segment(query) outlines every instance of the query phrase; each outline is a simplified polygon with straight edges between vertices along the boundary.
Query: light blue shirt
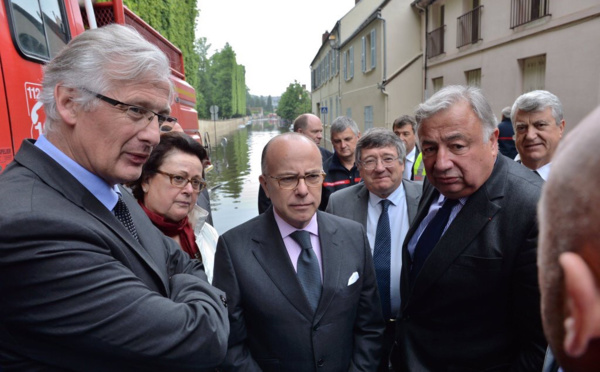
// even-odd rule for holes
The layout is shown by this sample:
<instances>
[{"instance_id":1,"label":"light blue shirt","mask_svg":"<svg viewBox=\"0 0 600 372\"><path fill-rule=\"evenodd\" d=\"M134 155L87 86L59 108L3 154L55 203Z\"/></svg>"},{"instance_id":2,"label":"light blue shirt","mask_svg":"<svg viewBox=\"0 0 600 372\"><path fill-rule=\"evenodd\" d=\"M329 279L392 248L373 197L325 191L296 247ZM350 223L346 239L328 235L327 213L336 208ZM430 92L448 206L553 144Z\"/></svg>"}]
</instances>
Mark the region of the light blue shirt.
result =
<instances>
[{"instance_id":1,"label":"light blue shirt","mask_svg":"<svg viewBox=\"0 0 600 372\"><path fill-rule=\"evenodd\" d=\"M99 177L86 169L65 154L50 142L42 135L41 135L35 143L36 148L37 147L53 159L73 176L109 210L113 210L118 200L119 189L116 185L112 187Z\"/></svg>"},{"instance_id":2,"label":"light blue shirt","mask_svg":"<svg viewBox=\"0 0 600 372\"><path fill-rule=\"evenodd\" d=\"M389 220L391 229L391 254L390 277L390 296L391 314L394 315L400 310L401 301L400 294L400 280L402 264L402 245L409 228L409 221L404 188L402 182L399 187L391 194L387 198L391 203L388 209ZM369 197L367 215L367 235L371 249L372 255L374 250L377 225L382 209L380 202L383 199L374 194L369 192Z\"/></svg>"},{"instance_id":3,"label":"light blue shirt","mask_svg":"<svg viewBox=\"0 0 600 372\"><path fill-rule=\"evenodd\" d=\"M292 226L281 218L273 208L275 219L288 254L295 271L297 272L297 262L302 249L300 245L289 235L299 229ZM321 282L323 279L322 258L318 230L317 218L315 212L307 226L299 230L304 230L310 233L311 244L318 261L321 272Z\"/></svg>"},{"instance_id":4,"label":"light blue shirt","mask_svg":"<svg viewBox=\"0 0 600 372\"><path fill-rule=\"evenodd\" d=\"M410 240L408 246L408 250L412 259L414 252L418 240L429 223L433 219L437 212L442 206L446 198L441 194L440 194L437 200L432 202L429 209L427 216L423 219L419 226ZM462 208L465 204L468 199L468 196L458 199L459 202L454 206L452 210L448 221L443 231L442 236L446 231Z\"/></svg>"}]
</instances>

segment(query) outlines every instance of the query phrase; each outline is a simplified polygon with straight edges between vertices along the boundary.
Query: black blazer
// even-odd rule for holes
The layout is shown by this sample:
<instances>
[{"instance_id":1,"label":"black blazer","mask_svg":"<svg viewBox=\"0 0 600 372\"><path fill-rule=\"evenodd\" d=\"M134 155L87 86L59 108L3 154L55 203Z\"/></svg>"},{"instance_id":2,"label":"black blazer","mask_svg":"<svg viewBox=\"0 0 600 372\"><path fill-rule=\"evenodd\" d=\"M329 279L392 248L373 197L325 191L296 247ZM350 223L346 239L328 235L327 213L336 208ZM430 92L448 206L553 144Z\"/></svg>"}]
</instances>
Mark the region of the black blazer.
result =
<instances>
[{"instance_id":1,"label":"black blazer","mask_svg":"<svg viewBox=\"0 0 600 372\"><path fill-rule=\"evenodd\" d=\"M467 201L429 256L413 285L409 284L410 257L407 246L416 229L427 214L431 203L440 194L426 181L417 218L409 230L403 246L403 265L401 279L402 307L397 321L395 346L392 352L392 361L396 371L541 371L546 344L541 324L539 291L537 281L536 253L538 229L536 217L536 206L543 182L541 178L504 156L498 156L491 176Z\"/></svg>"},{"instance_id":2,"label":"black blazer","mask_svg":"<svg viewBox=\"0 0 600 372\"><path fill-rule=\"evenodd\" d=\"M227 232L220 237L216 252L213 284L227 293L231 331L227 356L221 371L266 371L304 372L375 371L380 359L382 336L384 327L371 254L363 227L358 223L319 211L317 215L323 270L323 291L317 310L313 313L301 287L279 231L272 207L263 214ZM354 283L349 279L354 275L359 277Z\"/></svg>"},{"instance_id":3,"label":"black blazer","mask_svg":"<svg viewBox=\"0 0 600 372\"><path fill-rule=\"evenodd\" d=\"M141 242L137 241L110 211L66 170L28 141L24 141L13 162L0 177L0 299L0 366L5 371L193 371L218 365L224 358L229 327L223 292L209 285L200 263L191 260L172 239L166 237L154 226L130 194L124 191L123 198L130 211Z\"/></svg>"}]
</instances>

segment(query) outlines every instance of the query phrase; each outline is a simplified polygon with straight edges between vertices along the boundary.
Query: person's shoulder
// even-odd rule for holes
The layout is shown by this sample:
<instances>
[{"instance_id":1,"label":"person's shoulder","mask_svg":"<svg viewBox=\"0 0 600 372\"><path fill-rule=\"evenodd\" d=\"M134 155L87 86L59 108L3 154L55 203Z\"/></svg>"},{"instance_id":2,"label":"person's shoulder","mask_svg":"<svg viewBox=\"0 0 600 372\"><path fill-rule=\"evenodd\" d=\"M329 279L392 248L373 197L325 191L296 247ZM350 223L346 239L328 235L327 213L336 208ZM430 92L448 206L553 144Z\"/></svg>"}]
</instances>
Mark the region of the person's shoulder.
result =
<instances>
[{"instance_id":1,"label":"person's shoulder","mask_svg":"<svg viewBox=\"0 0 600 372\"><path fill-rule=\"evenodd\" d=\"M262 228L268 224L267 217L269 212L267 211L227 231L220 235L225 239L249 239L257 230ZM275 224L274 217L272 223Z\"/></svg>"},{"instance_id":2,"label":"person's shoulder","mask_svg":"<svg viewBox=\"0 0 600 372\"><path fill-rule=\"evenodd\" d=\"M317 216L319 224L324 224L328 227L340 227L348 230L345 230L345 233L350 233L352 230L357 232L363 230L363 225L355 221L342 217L321 211L317 211Z\"/></svg>"},{"instance_id":3,"label":"person's shoulder","mask_svg":"<svg viewBox=\"0 0 600 372\"><path fill-rule=\"evenodd\" d=\"M360 183L346 187L346 188L339 190L334 193L332 193L329 199L334 201L338 201L342 200L347 199L356 195L363 191L366 187L364 183L365 182L360 182Z\"/></svg>"}]
</instances>

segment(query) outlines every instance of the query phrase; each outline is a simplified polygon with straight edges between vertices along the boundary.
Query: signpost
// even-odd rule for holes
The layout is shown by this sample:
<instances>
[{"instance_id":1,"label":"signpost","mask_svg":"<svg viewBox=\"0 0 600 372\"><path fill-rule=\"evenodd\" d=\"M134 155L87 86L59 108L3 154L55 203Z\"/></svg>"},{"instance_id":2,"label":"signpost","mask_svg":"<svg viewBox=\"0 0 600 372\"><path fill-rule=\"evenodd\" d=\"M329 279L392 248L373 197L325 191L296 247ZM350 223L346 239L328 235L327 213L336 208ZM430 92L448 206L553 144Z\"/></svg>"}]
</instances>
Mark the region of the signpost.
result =
<instances>
[{"instance_id":1,"label":"signpost","mask_svg":"<svg viewBox=\"0 0 600 372\"><path fill-rule=\"evenodd\" d=\"M321 107L320 111L322 114L326 114L328 113L328 109L325 105L325 107Z\"/></svg>"},{"instance_id":2,"label":"signpost","mask_svg":"<svg viewBox=\"0 0 600 372\"><path fill-rule=\"evenodd\" d=\"M217 138L216 125L216 120L218 120L218 115L219 107L215 105L211 105L209 109L209 110L211 114L211 119L213 120L214 126L214 133L215 133L214 137L215 145L216 145Z\"/></svg>"}]
</instances>

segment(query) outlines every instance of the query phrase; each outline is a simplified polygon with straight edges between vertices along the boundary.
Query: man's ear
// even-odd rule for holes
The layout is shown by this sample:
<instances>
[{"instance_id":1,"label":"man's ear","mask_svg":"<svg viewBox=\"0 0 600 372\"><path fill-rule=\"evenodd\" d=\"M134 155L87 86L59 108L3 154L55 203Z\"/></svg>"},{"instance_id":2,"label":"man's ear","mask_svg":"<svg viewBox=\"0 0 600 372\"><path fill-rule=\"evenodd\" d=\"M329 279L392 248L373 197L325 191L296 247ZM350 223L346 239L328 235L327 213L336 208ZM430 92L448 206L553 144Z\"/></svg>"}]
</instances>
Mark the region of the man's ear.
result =
<instances>
[{"instance_id":1,"label":"man's ear","mask_svg":"<svg viewBox=\"0 0 600 372\"><path fill-rule=\"evenodd\" d=\"M63 122L69 125L75 125L79 106L74 100L77 94L76 89L67 87L57 84L54 89L54 93L56 105L57 113L61 118Z\"/></svg>"},{"instance_id":2,"label":"man's ear","mask_svg":"<svg viewBox=\"0 0 600 372\"><path fill-rule=\"evenodd\" d=\"M270 197L267 185L267 181L264 175L260 175L259 177L259 181L263 190L268 198L270 199Z\"/></svg>"},{"instance_id":3,"label":"man's ear","mask_svg":"<svg viewBox=\"0 0 600 372\"><path fill-rule=\"evenodd\" d=\"M565 297L568 313L564 322L565 333L564 348L566 354L572 357L578 357L582 355L586 352L588 345L592 340L600 336L600 290L595 279L592 271L584 259L578 254L570 252L565 252L559 258L559 262L564 272L565 284Z\"/></svg>"}]
</instances>

